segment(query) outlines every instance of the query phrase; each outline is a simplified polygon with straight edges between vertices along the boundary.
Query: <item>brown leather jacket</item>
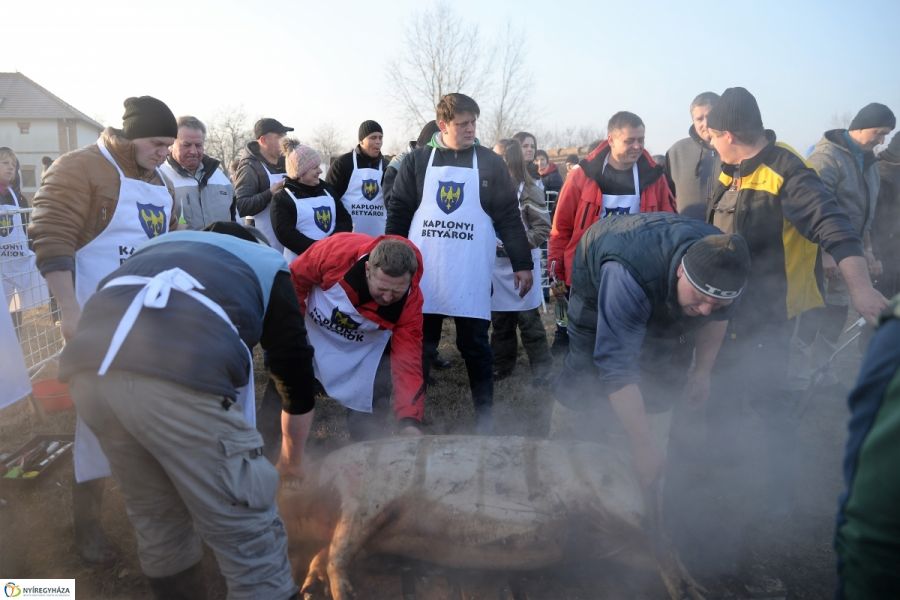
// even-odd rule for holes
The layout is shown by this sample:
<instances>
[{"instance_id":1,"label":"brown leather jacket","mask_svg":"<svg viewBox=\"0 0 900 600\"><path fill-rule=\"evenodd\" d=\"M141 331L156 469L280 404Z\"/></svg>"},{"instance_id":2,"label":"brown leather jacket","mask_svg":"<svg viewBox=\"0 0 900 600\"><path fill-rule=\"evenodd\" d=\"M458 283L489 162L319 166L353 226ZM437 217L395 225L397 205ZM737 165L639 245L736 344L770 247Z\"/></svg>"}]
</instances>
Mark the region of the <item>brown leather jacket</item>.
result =
<instances>
[{"instance_id":1,"label":"brown leather jacket","mask_svg":"<svg viewBox=\"0 0 900 600\"><path fill-rule=\"evenodd\" d=\"M29 228L38 267L42 274L55 271L75 271L75 252L97 237L107 226L114 213L119 194L120 182L118 172L101 153L96 143L68 153L56 160L45 174L33 201L34 210ZM146 171L136 163L134 146L131 141L123 137L120 130L108 128L100 135L107 148L127 177L165 186L156 170ZM172 210L168 231L177 229L177 218Z\"/></svg>"}]
</instances>

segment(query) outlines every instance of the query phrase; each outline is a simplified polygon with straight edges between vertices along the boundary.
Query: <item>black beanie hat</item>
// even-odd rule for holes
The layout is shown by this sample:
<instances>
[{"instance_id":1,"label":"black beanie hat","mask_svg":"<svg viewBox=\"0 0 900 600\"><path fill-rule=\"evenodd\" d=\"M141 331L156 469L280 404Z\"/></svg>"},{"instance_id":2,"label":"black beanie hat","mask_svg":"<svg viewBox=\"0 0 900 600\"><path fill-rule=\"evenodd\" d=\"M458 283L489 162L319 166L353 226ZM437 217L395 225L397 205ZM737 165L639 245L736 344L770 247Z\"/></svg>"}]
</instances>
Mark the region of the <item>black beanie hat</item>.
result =
<instances>
[{"instance_id":1,"label":"black beanie hat","mask_svg":"<svg viewBox=\"0 0 900 600\"><path fill-rule=\"evenodd\" d=\"M123 116L123 132L125 137L130 140L153 137L177 137L178 128L175 116L165 103L150 96L143 96L139 97L130 97L124 101L125 112Z\"/></svg>"},{"instance_id":2,"label":"black beanie hat","mask_svg":"<svg viewBox=\"0 0 900 600\"><path fill-rule=\"evenodd\" d=\"M746 242L741 236L734 234L719 234L704 237L693 244L684 255L681 262L684 272L689 282L702 293L720 299L733 299L740 295L746 282L750 267L750 255Z\"/></svg>"},{"instance_id":3,"label":"black beanie hat","mask_svg":"<svg viewBox=\"0 0 900 600\"><path fill-rule=\"evenodd\" d=\"M242 239L242 240L269 245L268 239L258 230L255 227L245 226L235 222L227 221L218 221L212 223L204 228L203 231L229 235Z\"/></svg>"},{"instance_id":4,"label":"black beanie hat","mask_svg":"<svg viewBox=\"0 0 900 600\"><path fill-rule=\"evenodd\" d=\"M361 141L369 135L373 133L383 133L382 126L381 128L380 124L373 120L366 120L360 125L358 133L358 140Z\"/></svg>"},{"instance_id":5,"label":"black beanie hat","mask_svg":"<svg viewBox=\"0 0 900 600\"><path fill-rule=\"evenodd\" d=\"M870 103L861 109L854 118L847 130L859 130L871 128L888 127L893 130L896 125L895 114L886 106L879 103Z\"/></svg>"},{"instance_id":6,"label":"black beanie hat","mask_svg":"<svg viewBox=\"0 0 900 600\"><path fill-rule=\"evenodd\" d=\"M763 125L759 108L756 99L749 91L742 87L733 87L725 90L718 101L714 103L707 117L707 127L719 131L741 132L746 131L757 131L763 129Z\"/></svg>"},{"instance_id":7,"label":"black beanie hat","mask_svg":"<svg viewBox=\"0 0 900 600\"><path fill-rule=\"evenodd\" d=\"M416 142L416 147L419 148L425 147L432 139L435 133L439 132L439 128L435 120L431 120L422 128Z\"/></svg>"}]
</instances>

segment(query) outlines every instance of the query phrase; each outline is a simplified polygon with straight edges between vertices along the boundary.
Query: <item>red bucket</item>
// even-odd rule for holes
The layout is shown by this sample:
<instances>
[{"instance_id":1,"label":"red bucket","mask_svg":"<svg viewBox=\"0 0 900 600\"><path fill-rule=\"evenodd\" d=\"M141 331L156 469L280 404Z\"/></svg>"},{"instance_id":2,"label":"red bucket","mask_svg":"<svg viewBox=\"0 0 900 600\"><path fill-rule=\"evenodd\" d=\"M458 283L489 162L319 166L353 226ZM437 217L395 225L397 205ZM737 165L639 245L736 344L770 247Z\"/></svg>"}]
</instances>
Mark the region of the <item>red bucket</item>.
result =
<instances>
[{"instance_id":1,"label":"red bucket","mask_svg":"<svg viewBox=\"0 0 900 600\"><path fill-rule=\"evenodd\" d=\"M32 382L32 394L35 400L38 402L45 413L54 413L64 411L72 408L73 404L68 385L56 379L45 379Z\"/></svg>"}]
</instances>

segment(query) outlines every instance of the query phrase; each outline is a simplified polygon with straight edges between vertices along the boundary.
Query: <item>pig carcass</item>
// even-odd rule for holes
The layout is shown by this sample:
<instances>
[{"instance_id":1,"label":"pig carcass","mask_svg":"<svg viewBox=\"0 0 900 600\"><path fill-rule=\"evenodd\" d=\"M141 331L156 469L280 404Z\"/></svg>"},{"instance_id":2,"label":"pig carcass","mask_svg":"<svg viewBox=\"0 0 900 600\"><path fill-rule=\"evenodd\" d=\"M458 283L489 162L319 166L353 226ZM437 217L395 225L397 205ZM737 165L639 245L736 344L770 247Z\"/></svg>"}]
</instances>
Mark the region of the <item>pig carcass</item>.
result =
<instances>
[{"instance_id":1,"label":"pig carcass","mask_svg":"<svg viewBox=\"0 0 900 600\"><path fill-rule=\"evenodd\" d=\"M347 569L359 552L398 555L453 568L511 570L529 570L557 564L578 543L591 538L593 551L605 557L638 553L654 558L671 598L702 598L700 589L687 573L659 528L657 502L648 510L627 457L615 448L594 443L532 439L523 437L427 436L387 439L354 444L335 451L310 470L299 486L282 489L278 500L291 543L318 540L325 546L311 561L302 590L309 590L319 581L330 587L333 600L345 600L354 596Z\"/></svg>"}]
</instances>

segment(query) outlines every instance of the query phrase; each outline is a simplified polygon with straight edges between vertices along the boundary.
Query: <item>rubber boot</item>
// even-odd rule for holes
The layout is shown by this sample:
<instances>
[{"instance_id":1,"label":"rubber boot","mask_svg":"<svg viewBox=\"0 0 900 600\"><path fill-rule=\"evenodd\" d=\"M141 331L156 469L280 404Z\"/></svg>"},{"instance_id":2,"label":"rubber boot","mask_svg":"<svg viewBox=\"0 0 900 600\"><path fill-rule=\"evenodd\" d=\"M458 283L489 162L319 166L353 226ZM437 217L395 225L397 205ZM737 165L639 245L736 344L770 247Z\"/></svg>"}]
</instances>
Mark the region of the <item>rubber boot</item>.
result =
<instances>
[{"instance_id":1,"label":"rubber boot","mask_svg":"<svg viewBox=\"0 0 900 600\"><path fill-rule=\"evenodd\" d=\"M119 552L111 543L102 529L101 520L101 511L103 491L106 479L102 478L82 483L73 483L72 497L75 545L79 556L85 561L92 564L111 564L116 558Z\"/></svg>"},{"instance_id":2,"label":"rubber boot","mask_svg":"<svg viewBox=\"0 0 900 600\"><path fill-rule=\"evenodd\" d=\"M205 579L200 561L194 565L185 570L170 576L155 578L148 577L148 582L154 597L158 600L206 600L207 597Z\"/></svg>"}]
</instances>

